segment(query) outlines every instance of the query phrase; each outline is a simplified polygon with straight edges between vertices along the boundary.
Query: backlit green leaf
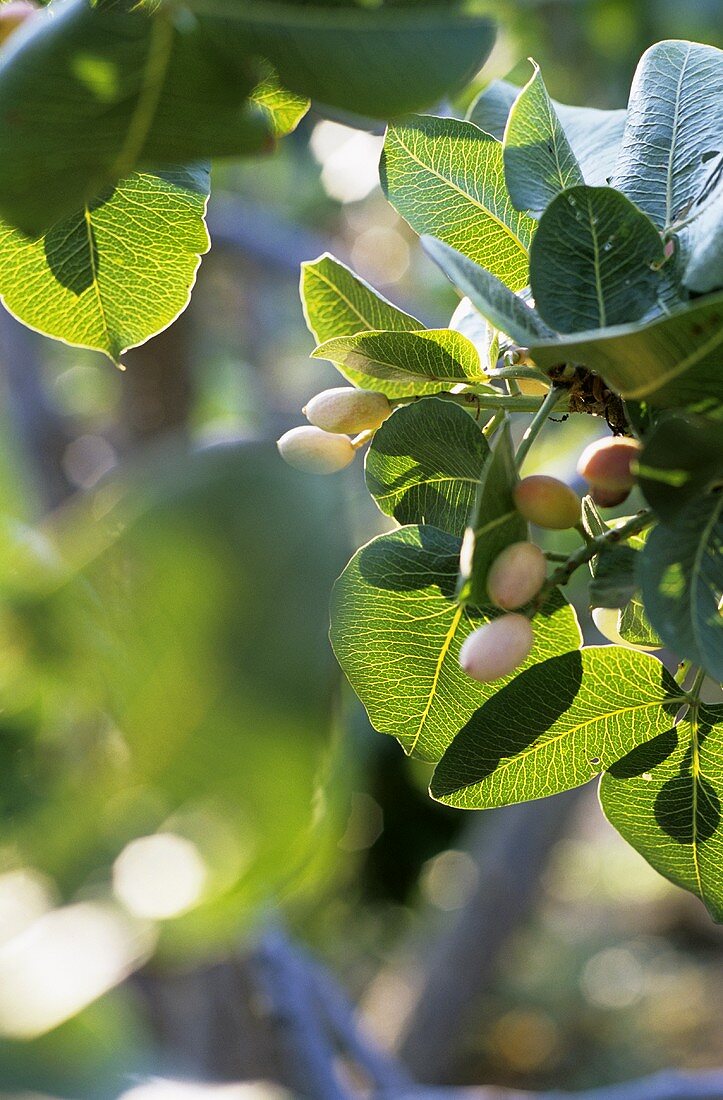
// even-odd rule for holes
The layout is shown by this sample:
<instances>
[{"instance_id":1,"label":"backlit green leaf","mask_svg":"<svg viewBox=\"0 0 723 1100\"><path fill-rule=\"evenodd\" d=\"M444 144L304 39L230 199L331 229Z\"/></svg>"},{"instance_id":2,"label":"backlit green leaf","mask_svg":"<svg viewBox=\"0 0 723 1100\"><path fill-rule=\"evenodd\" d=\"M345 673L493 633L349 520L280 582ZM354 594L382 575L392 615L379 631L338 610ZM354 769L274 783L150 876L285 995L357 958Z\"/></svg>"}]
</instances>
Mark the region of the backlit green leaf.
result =
<instances>
[{"instance_id":1,"label":"backlit green leaf","mask_svg":"<svg viewBox=\"0 0 723 1100\"><path fill-rule=\"evenodd\" d=\"M565 333L582 332L637 320L656 303L660 277L657 267L664 262L663 241L651 220L622 195L609 188L573 187L553 200L541 218L530 253L530 283L537 310L548 324Z\"/></svg>"},{"instance_id":2,"label":"backlit green leaf","mask_svg":"<svg viewBox=\"0 0 723 1100\"><path fill-rule=\"evenodd\" d=\"M331 639L337 658L377 731L396 736L407 753L429 760L438 760L462 724L508 680L483 685L464 674L458 663L459 648L470 632L499 614L498 610L463 608L455 600L460 540L434 527L407 527L379 537L357 551L335 586L332 602ZM535 619L536 643L526 665L575 648L581 643L575 614L557 593Z\"/></svg>"},{"instance_id":3,"label":"backlit green leaf","mask_svg":"<svg viewBox=\"0 0 723 1100\"><path fill-rule=\"evenodd\" d=\"M474 419L458 405L433 398L427 398L397 410L376 432L366 457L366 485L382 512L392 516L401 524L428 524L456 535L462 535L474 500L482 467L489 453L488 443Z\"/></svg>"},{"instance_id":4,"label":"backlit green leaf","mask_svg":"<svg viewBox=\"0 0 723 1100\"><path fill-rule=\"evenodd\" d=\"M676 727L635 750L612 766L600 782L600 799L604 813L615 828L663 876L700 897L716 922L723 922L723 828L721 824L721 805L723 797L723 707L702 706L693 707Z\"/></svg>"},{"instance_id":5,"label":"backlit green leaf","mask_svg":"<svg viewBox=\"0 0 723 1100\"><path fill-rule=\"evenodd\" d=\"M307 326L319 345L335 337L352 336L362 331L378 330L416 331L424 327L420 321L397 308L345 265L326 252L316 260L302 264L300 292ZM438 383L402 382L379 379L336 362L335 365L342 375L358 387L380 391L394 398L439 391L441 387Z\"/></svg>"},{"instance_id":6,"label":"backlit green leaf","mask_svg":"<svg viewBox=\"0 0 723 1100\"><path fill-rule=\"evenodd\" d=\"M528 211L539 216L560 192L585 183L583 175L546 88L538 66L534 64L534 75L520 93L510 110L503 139L503 150L505 178L512 201L517 209Z\"/></svg>"},{"instance_id":7,"label":"backlit green leaf","mask_svg":"<svg viewBox=\"0 0 723 1100\"><path fill-rule=\"evenodd\" d=\"M414 380L441 382L447 385L485 380L485 375L480 363L479 355L473 344L461 334L447 329L414 331L360 332L353 336L339 337L327 341L314 350L311 357L327 359L344 367L376 378L405 381Z\"/></svg>"},{"instance_id":8,"label":"backlit green leaf","mask_svg":"<svg viewBox=\"0 0 723 1100\"><path fill-rule=\"evenodd\" d=\"M434 799L465 809L482 809L545 797L587 782L639 745L668 730L685 698L662 664L650 656L618 646L602 646L564 654L527 669L484 703L471 717L444 754L435 771L430 789Z\"/></svg>"},{"instance_id":9,"label":"backlit green leaf","mask_svg":"<svg viewBox=\"0 0 723 1100\"><path fill-rule=\"evenodd\" d=\"M665 643L677 654L703 667L713 679L723 680L723 492L718 491L694 500L677 515L671 527L661 524L650 534L640 560L640 573L645 607L651 623Z\"/></svg>"},{"instance_id":10,"label":"backlit green leaf","mask_svg":"<svg viewBox=\"0 0 723 1100\"><path fill-rule=\"evenodd\" d=\"M425 250L440 267L452 282L494 326L524 346L551 339L555 332L545 324L536 312L506 286L486 270L443 242L429 236L422 236L422 243Z\"/></svg>"},{"instance_id":11,"label":"backlit green leaf","mask_svg":"<svg viewBox=\"0 0 723 1100\"><path fill-rule=\"evenodd\" d=\"M416 232L438 238L485 268L514 291L520 289L528 283L528 250L536 224L532 219L514 209L504 179L501 143L469 123L447 118L419 116L389 127L380 166L382 185L388 198Z\"/></svg>"},{"instance_id":12,"label":"backlit green leaf","mask_svg":"<svg viewBox=\"0 0 723 1100\"><path fill-rule=\"evenodd\" d=\"M265 111L270 119L275 137L282 137L294 131L310 107L310 101L306 98L289 91L282 86L273 70L269 68L268 72L251 93L251 100Z\"/></svg>"},{"instance_id":13,"label":"backlit green leaf","mask_svg":"<svg viewBox=\"0 0 723 1100\"><path fill-rule=\"evenodd\" d=\"M56 224L44 237L33 241L5 224L0 224L0 294L6 307L25 324L67 343L102 351L117 363L125 350L143 342L170 324L187 305L200 261L209 244L204 218L209 184L206 166L155 173L136 174L122 181L102 199L84 208L81 212Z\"/></svg>"}]
</instances>

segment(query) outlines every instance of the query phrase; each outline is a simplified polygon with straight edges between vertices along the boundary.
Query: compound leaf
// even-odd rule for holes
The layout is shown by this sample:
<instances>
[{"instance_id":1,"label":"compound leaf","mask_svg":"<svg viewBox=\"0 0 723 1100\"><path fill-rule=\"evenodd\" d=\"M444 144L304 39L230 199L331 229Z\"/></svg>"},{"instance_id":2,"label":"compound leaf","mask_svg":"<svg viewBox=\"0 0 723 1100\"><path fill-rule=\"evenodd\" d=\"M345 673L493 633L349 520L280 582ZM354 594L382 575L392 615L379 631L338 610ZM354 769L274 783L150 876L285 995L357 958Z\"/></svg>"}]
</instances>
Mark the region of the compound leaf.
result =
<instances>
[{"instance_id":1,"label":"compound leaf","mask_svg":"<svg viewBox=\"0 0 723 1100\"><path fill-rule=\"evenodd\" d=\"M429 760L438 760L459 729L509 678L485 685L465 676L457 660L463 640L475 629L500 613L495 609L462 608L455 599L460 539L433 527L408 526L374 539L355 554L335 586L332 601L331 641L339 663L368 712L371 723L380 732L396 736L407 753ZM557 592L535 618L536 643L526 663L530 665L579 646L580 635L573 610Z\"/></svg>"},{"instance_id":2,"label":"compound leaf","mask_svg":"<svg viewBox=\"0 0 723 1100\"><path fill-rule=\"evenodd\" d=\"M721 349L723 345L723 293L718 293L682 306L668 315L644 323L620 325L596 332L579 333L564 339L550 340L532 345L530 354L539 365L547 368L567 361L584 365L600 374L615 391L627 398L644 401L653 406L685 409L719 419L723 416L723 373L720 369Z\"/></svg>"},{"instance_id":3,"label":"compound leaf","mask_svg":"<svg viewBox=\"0 0 723 1100\"><path fill-rule=\"evenodd\" d=\"M546 325L535 311L492 274L442 241L426 235L421 238L424 249L443 271L457 288L466 295L479 312L497 328L524 346L551 339L555 332Z\"/></svg>"},{"instance_id":4,"label":"compound leaf","mask_svg":"<svg viewBox=\"0 0 723 1100\"><path fill-rule=\"evenodd\" d=\"M488 602L487 587L487 575L494 560L505 547L514 542L524 540L528 533L527 523L518 511L514 503L513 492L517 479L514 452L509 426L506 422L496 435L492 445L490 458L482 470L468 526L465 532L460 564L459 598L461 602L483 607Z\"/></svg>"},{"instance_id":5,"label":"compound leaf","mask_svg":"<svg viewBox=\"0 0 723 1100\"><path fill-rule=\"evenodd\" d=\"M723 81L723 51L711 46L676 40L656 43L641 56L631 88L626 125L612 184L625 194L662 229L670 227L685 214L698 195L709 171L708 160L712 152L720 152L723 141L723 102L720 92Z\"/></svg>"},{"instance_id":6,"label":"compound leaf","mask_svg":"<svg viewBox=\"0 0 723 1100\"><path fill-rule=\"evenodd\" d=\"M607 183L613 171L621 141L627 112L623 110L602 110L594 108L570 106L551 99L551 104L563 127L565 135L580 166L585 182L591 186L601 186ZM493 136L502 140L511 108L520 92L520 88L506 81L493 81L474 102L468 114L468 119Z\"/></svg>"},{"instance_id":7,"label":"compound leaf","mask_svg":"<svg viewBox=\"0 0 723 1100\"><path fill-rule=\"evenodd\" d=\"M470 718L438 763L430 789L433 797L449 805L467 809L482 809L544 797L583 784L639 745L668 730L685 697L660 662L650 656L618 646L602 646L553 657L526 670L486 701Z\"/></svg>"},{"instance_id":8,"label":"compound leaf","mask_svg":"<svg viewBox=\"0 0 723 1100\"><path fill-rule=\"evenodd\" d=\"M362 331L379 330L414 331L424 327L420 321L397 308L345 265L326 252L315 260L302 264L300 291L307 326L319 345L335 337L352 336ZM380 391L393 398L440 391L437 383L402 382L379 379L336 362L335 365L342 375L358 387Z\"/></svg>"}]
</instances>

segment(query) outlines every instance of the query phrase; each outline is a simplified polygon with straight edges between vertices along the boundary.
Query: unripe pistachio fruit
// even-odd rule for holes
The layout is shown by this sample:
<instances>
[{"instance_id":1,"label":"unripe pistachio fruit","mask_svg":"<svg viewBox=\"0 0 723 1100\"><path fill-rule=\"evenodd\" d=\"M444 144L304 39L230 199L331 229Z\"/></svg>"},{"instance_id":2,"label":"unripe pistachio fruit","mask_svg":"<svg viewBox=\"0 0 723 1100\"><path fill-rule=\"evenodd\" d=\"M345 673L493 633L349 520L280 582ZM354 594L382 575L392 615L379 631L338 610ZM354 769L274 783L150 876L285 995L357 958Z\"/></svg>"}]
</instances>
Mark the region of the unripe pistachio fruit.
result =
<instances>
[{"instance_id":1,"label":"unripe pistachio fruit","mask_svg":"<svg viewBox=\"0 0 723 1100\"><path fill-rule=\"evenodd\" d=\"M625 437L600 439L586 447L579 459L577 468L578 472L594 489L610 494L628 492L633 487L635 479L632 470L632 463L640 456L641 444L636 440Z\"/></svg>"},{"instance_id":2,"label":"unripe pistachio fruit","mask_svg":"<svg viewBox=\"0 0 723 1100\"><path fill-rule=\"evenodd\" d=\"M505 610L513 610L524 606L538 593L544 582L547 570L546 558L540 548L531 542L521 541L508 546L499 554L490 567L487 580L487 591L492 603Z\"/></svg>"},{"instance_id":3,"label":"unripe pistachio fruit","mask_svg":"<svg viewBox=\"0 0 723 1100\"><path fill-rule=\"evenodd\" d=\"M5 42L8 37L31 16L40 10L36 5L25 0L8 0L8 2L0 4L0 44Z\"/></svg>"},{"instance_id":4,"label":"unripe pistachio fruit","mask_svg":"<svg viewBox=\"0 0 723 1100\"><path fill-rule=\"evenodd\" d=\"M493 681L512 673L529 655L534 639L532 628L529 620L521 614L506 614L492 621L470 634L462 645L459 656L460 665L467 675L481 682Z\"/></svg>"},{"instance_id":5,"label":"unripe pistachio fruit","mask_svg":"<svg viewBox=\"0 0 723 1100\"><path fill-rule=\"evenodd\" d=\"M626 641L619 633L620 609L614 608L594 608L592 612L593 621L600 633L610 641L630 649L645 651L654 651L660 646L650 646L637 644Z\"/></svg>"},{"instance_id":6,"label":"unripe pistachio fruit","mask_svg":"<svg viewBox=\"0 0 723 1100\"><path fill-rule=\"evenodd\" d=\"M630 494L630 490L612 491L593 486L590 490L589 494L594 503L600 508L611 508L616 507L624 502Z\"/></svg>"},{"instance_id":7,"label":"unripe pistachio fruit","mask_svg":"<svg viewBox=\"0 0 723 1100\"><path fill-rule=\"evenodd\" d=\"M575 527L581 520L581 502L574 490L556 478L544 475L534 475L522 479L515 487L513 496L517 510L528 521L540 527L555 530L561 530Z\"/></svg>"},{"instance_id":8,"label":"unripe pistachio fruit","mask_svg":"<svg viewBox=\"0 0 723 1100\"><path fill-rule=\"evenodd\" d=\"M388 399L384 394L373 391L357 389L349 387L339 387L326 390L313 397L302 410L310 423L328 432L349 434L353 435L368 430L375 430L391 414L392 408Z\"/></svg>"},{"instance_id":9,"label":"unripe pistachio fruit","mask_svg":"<svg viewBox=\"0 0 723 1100\"><path fill-rule=\"evenodd\" d=\"M276 443L282 458L290 465L305 472L320 474L331 474L348 466L354 459L356 452L348 436L329 433L315 426L300 426L287 431Z\"/></svg>"}]
</instances>

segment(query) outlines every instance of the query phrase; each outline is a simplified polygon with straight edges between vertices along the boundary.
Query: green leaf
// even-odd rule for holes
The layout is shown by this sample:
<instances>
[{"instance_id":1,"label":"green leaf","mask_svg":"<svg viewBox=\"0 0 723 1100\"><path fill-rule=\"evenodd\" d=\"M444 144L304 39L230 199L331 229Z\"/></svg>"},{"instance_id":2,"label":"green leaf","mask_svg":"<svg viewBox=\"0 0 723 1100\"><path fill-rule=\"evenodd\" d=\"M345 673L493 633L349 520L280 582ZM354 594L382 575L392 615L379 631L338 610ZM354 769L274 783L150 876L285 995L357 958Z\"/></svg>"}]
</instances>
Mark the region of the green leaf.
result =
<instances>
[{"instance_id":1,"label":"green leaf","mask_svg":"<svg viewBox=\"0 0 723 1100\"><path fill-rule=\"evenodd\" d=\"M654 648L663 648L662 640L652 627L646 614L644 604L637 592L622 609L619 617L618 628L621 637L630 644Z\"/></svg>"},{"instance_id":2,"label":"green leaf","mask_svg":"<svg viewBox=\"0 0 723 1100\"><path fill-rule=\"evenodd\" d=\"M486 60L495 38L493 21L455 4L411 4L401 8L312 3L296 4L277 0L190 0L189 6L201 15L219 17L221 36L227 36L230 28L248 51L260 54L272 61L283 85L304 96L336 108L376 118L388 118L437 103L445 94L467 83ZM232 32L229 46L238 49Z\"/></svg>"},{"instance_id":3,"label":"green leaf","mask_svg":"<svg viewBox=\"0 0 723 1100\"><path fill-rule=\"evenodd\" d=\"M0 223L0 294L8 310L30 327L73 345L99 350L117 363L125 350L143 342L170 324L188 303L201 255L207 251L209 242L204 220L209 184L207 167L199 166L158 173L136 174L120 182L113 191L72 217L59 222L41 239L32 241L7 225Z\"/></svg>"},{"instance_id":4,"label":"green leaf","mask_svg":"<svg viewBox=\"0 0 723 1100\"><path fill-rule=\"evenodd\" d=\"M206 157L256 152L271 142L266 112L249 104L247 97L256 82L256 69L241 58L234 68L206 38L206 28L194 19L181 18L165 7L137 6L130 0L92 4L87 0L62 0L33 21L33 29L8 45L0 72L0 115L5 122L0 132L0 216L30 236L38 236L63 217L72 214L141 165L180 164Z\"/></svg>"},{"instance_id":5,"label":"green leaf","mask_svg":"<svg viewBox=\"0 0 723 1100\"><path fill-rule=\"evenodd\" d=\"M601 186L606 184L613 172L624 128L626 116L626 110L602 110L586 107L570 106L551 99L552 106L561 122L568 141L583 173L584 181L591 186ZM480 95L473 104L468 115L469 120L493 136L502 139L510 110L520 92L518 87L505 81L493 81Z\"/></svg>"},{"instance_id":6,"label":"green leaf","mask_svg":"<svg viewBox=\"0 0 723 1100\"><path fill-rule=\"evenodd\" d=\"M721 825L721 804L723 798L723 707L701 706L693 707L677 726L634 751L611 767L600 783L600 800L606 817L625 839L662 875L701 898L715 921L723 922L723 829Z\"/></svg>"},{"instance_id":7,"label":"green leaf","mask_svg":"<svg viewBox=\"0 0 723 1100\"><path fill-rule=\"evenodd\" d=\"M711 152L719 152L723 141L723 52L715 47L685 41L671 40L657 43L644 53L638 65L631 89L626 126L612 182L613 186L624 193L662 229L670 227L685 214L698 195L709 171L707 163Z\"/></svg>"},{"instance_id":8,"label":"green leaf","mask_svg":"<svg viewBox=\"0 0 723 1100\"><path fill-rule=\"evenodd\" d=\"M274 136L279 138L292 133L309 110L310 100L289 91L281 85L275 72L269 66L266 75L253 90L250 99L268 115Z\"/></svg>"},{"instance_id":9,"label":"green leaf","mask_svg":"<svg viewBox=\"0 0 723 1100\"><path fill-rule=\"evenodd\" d=\"M638 483L648 503L664 523L673 524L681 510L692 500L708 491L716 483L723 480L723 423L675 414L666 414L656 425L647 439L636 465Z\"/></svg>"},{"instance_id":10,"label":"green leaf","mask_svg":"<svg viewBox=\"0 0 723 1100\"><path fill-rule=\"evenodd\" d=\"M356 553L335 586L332 601L331 641L339 663L366 709L372 724L379 732L396 736L406 752L427 760L438 760L462 724L508 680L483 685L464 674L458 662L460 645L472 631L500 613L495 609L462 608L455 599L460 539L432 527L406 527L376 538ZM578 647L581 639L573 610L557 593L535 619L536 643L526 663L531 664Z\"/></svg>"},{"instance_id":11,"label":"green leaf","mask_svg":"<svg viewBox=\"0 0 723 1100\"><path fill-rule=\"evenodd\" d=\"M660 275L656 267L664 263L663 241L651 220L623 196L609 188L573 187L553 200L541 218L530 253L530 282L537 309L547 323L563 333L580 332L637 320L656 303Z\"/></svg>"},{"instance_id":12,"label":"green leaf","mask_svg":"<svg viewBox=\"0 0 723 1100\"><path fill-rule=\"evenodd\" d=\"M501 143L468 122L420 115L388 128L380 168L381 182L387 197L417 233L437 237L485 268L514 291L523 288L528 282L528 249L536 226L533 220L513 207L505 184Z\"/></svg>"},{"instance_id":13,"label":"green leaf","mask_svg":"<svg viewBox=\"0 0 723 1100\"><path fill-rule=\"evenodd\" d=\"M503 140L503 156L506 182L514 207L539 216L559 193L569 188L584 184L583 175L548 93L538 66L533 62L534 74L518 96L509 113Z\"/></svg>"},{"instance_id":14,"label":"green leaf","mask_svg":"<svg viewBox=\"0 0 723 1100\"><path fill-rule=\"evenodd\" d=\"M523 346L528 346L553 337L554 333L542 320L536 312L506 286L487 271L443 242L424 235L421 239L425 250L458 289L468 296L473 305L497 328Z\"/></svg>"},{"instance_id":15,"label":"green leaf","mask_svg":"<svg viewBox=\"0 0 723 1100\"><path fill-rule=\"evenodd\" d=\"M424 328L421 322L396 307L346 266L326 252L315 260L302 264L300 291L307 326L319 345L335 337L352 336L362 331L377 330L415 331ZM395 382L379 379L335 362L341 374L357 387L380 391L393 398L438 392L440 387L437 383Z\"/></svg>"},{"instance_id":16,"label":"green leaf","mask_svg":"<svg viewBox=\"0 0 723 1100\"><path fill-rule=\"evenodd\" d=\"M381 511L393 517L402 525L417 523L430 525L459 536L463 533L475 497L481 469L489 453L489 446L479 427L468 413L458 405L433 398L428 398L399 409L376 431L366 457L366 485Z\"/></svg>"},{"instance_id":17,"label":"green leaf","mask_svg":"<svg viewBox=\"0 0 723 1100\"><path fill-rule=\"evenodd\" d=\"M468 527L465 533L460 564L459 599L462 603L483 606L488 603L487 578L490 567L497 556L509 544L526 539L528 531L527 523L516 509L512 492L518 480L510 430L507 422L496 434L491 449L491 454L482 471Z\"/></svg>"},{"instance_id":18,"label":"green leaf","mask_svg":"<svg viewBox=\"0 0 723 1100\"><path fill-rule=\"evenodd\" d=\"M639 587L636 570L639 551L624 545L612 545L603 549L595 558L593 577L588 590L590 606L596 608L600 607L617 609L622 608L632 599Z\"/></svg>"},{"instance_id":19,"label":"green leaf","mask_svg":"<svg viewBox=\"0 0 723 1100\"><path fill-rule=\"evenodd\" d=\"M463 334L446 329L406 332L396 331L360 332L353 336L338 337L327 341L314 350L311 357L327 359L344 367L376 378L407 381L416 380L441 382L446 385L481 381L486 377L480 364L479 355L473 344Z\"/></svg>"},{"instance_id":20,"label":"green leaf","mask_svg":"<svg viewBox=\"0 0 723 1100\"><path fill-rule=\"evenodd\" d=\"M723 491L694 500L678 514L672 527L661 524L653 531L648 539L640 561L640 574L644 604L651 623L666 645L679 655L702 667L713 679L723 680Z\"/></svg>"},{"instance_id":21,"label":"green leaf","mask_svg":"<svg viewBox=\"0 0 723 1100\"><path fill-rule=\"evenodd\" d=\"M616 646L602 646L554 657L519 674L511 683L501 689L472 715L437 765L430 788L433 798L458 808L483 809L541 798L584 784L639 745L668 730L685 697L660 662L648 655Z\"/></svg>"},{"instance_id":22,"label":"green leaf","mask_svg":"<svg viewBox=\"0 0 723 1100\"><path fill-rule=\"evenodd\" d=\"M577 363L601 374L611 388L626 398L645 399L650 405L687 409L720 419L723 414L723 373L720 369L721 349L723 345L723 292L683 306L666 316L641 324L619 325L602 331L577 334L569 338L532 345L530 354L540 366L549 367L565 362Z\"/></svg>"},{"instance_id":23,"label":"green leaf","mask_svg":"<svg viewBox=\"0 0 723 1100\"><path fill-rule=\"evenodd\" d=\"M706 293L723 287L723 190L721 186L721 171L723 167L723 154L719 154L710 178L713 191L710 195L706 192L701 202L695 204L689 215L685 218L686 226L681 235L684 258L684 268L681 278L687 288L696 293Z\"/></svg>"}]
</instances>

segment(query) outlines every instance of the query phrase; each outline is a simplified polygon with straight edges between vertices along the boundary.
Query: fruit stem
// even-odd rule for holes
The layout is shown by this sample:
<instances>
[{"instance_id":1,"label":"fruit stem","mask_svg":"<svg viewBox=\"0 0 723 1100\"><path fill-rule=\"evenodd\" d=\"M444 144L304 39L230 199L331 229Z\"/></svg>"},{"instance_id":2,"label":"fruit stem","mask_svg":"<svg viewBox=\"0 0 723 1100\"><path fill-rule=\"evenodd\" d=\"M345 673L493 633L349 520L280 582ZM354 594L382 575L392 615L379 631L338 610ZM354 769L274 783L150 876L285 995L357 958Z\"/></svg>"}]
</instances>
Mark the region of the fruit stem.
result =
<instances>
[{"instance_id":1,"label":"fruit stem","mask_svg":"<svg viewBox=\"0 0 723 1100\"><path fill-rule=\"evenodd\" d=\"M374 429L367 429L362 432L353 439L351 441L353 447L356 451L366 445L372 438L374 434Z\"/></svg>"},{"instance_id":2,"label":"fruit stem","mask_svg":"<svg viewBox=\"0 0 723 1100\"><path fill-rule=\"evenodd\" d=\"M496 368L488 372L490 378L494 380L501 379L528 379L541 382L547 385L550 385L550 378L543 372L534 368L526 366L509 366L511 367Z\"/></svg>"},{"instance_id":3,"label":"fruit stem","mask_svg":"<svg viewBox=\"0 0 723 1100\"><path fill-rule=\"evenodd\" d=\"M530 615L534 614L542 605L547 597L554 588L566 585L576 570L596 556L604 547L623 541L645 529L655 520L651 510L643 510L623 523L592 539L573 553L552 573L539 592L530 610Z\"/></svg>"},{"instance_id":4,"label":"fruit stem","mask_svg":"<svg viewBox=\"0 0 723 1100\"><path fill-rule=\"evenodd\" d=\"M699 700L700 690L706 675L705 670L701 667L699 667L696 672L694 679L689 689L687 689L686 693L693 705L699 704Z\"/></svg>"},{"instance_id":5,"label":"fruit stem","mask_svg":"<svg viewBox=\"0 0 723 1100\"><path fill-rule=\"evenodd\" d=\"M441 392L431 396L465 406L496 411L505 411L525 413L537 413L544 402L537 398L524 396L510 396L506 394L493 395L489 393L478 393L471 390L461 393ZM394 408L425 399L418 396L390 399L390 403Z\"/></svg>"},{"instance_id":6,"label":"fruit stem","mask_svg":"<svg viewBox=\"0 0 723 1100\"><path fill-rule=\"evenodd\" d=\"M566 391L553 385L539 404L537 410L524 434L515 456L515 463L518 471L519 471L533 443L545 424L549 416L555 407L566 395Z\"/></svg>"}]
</instances>

